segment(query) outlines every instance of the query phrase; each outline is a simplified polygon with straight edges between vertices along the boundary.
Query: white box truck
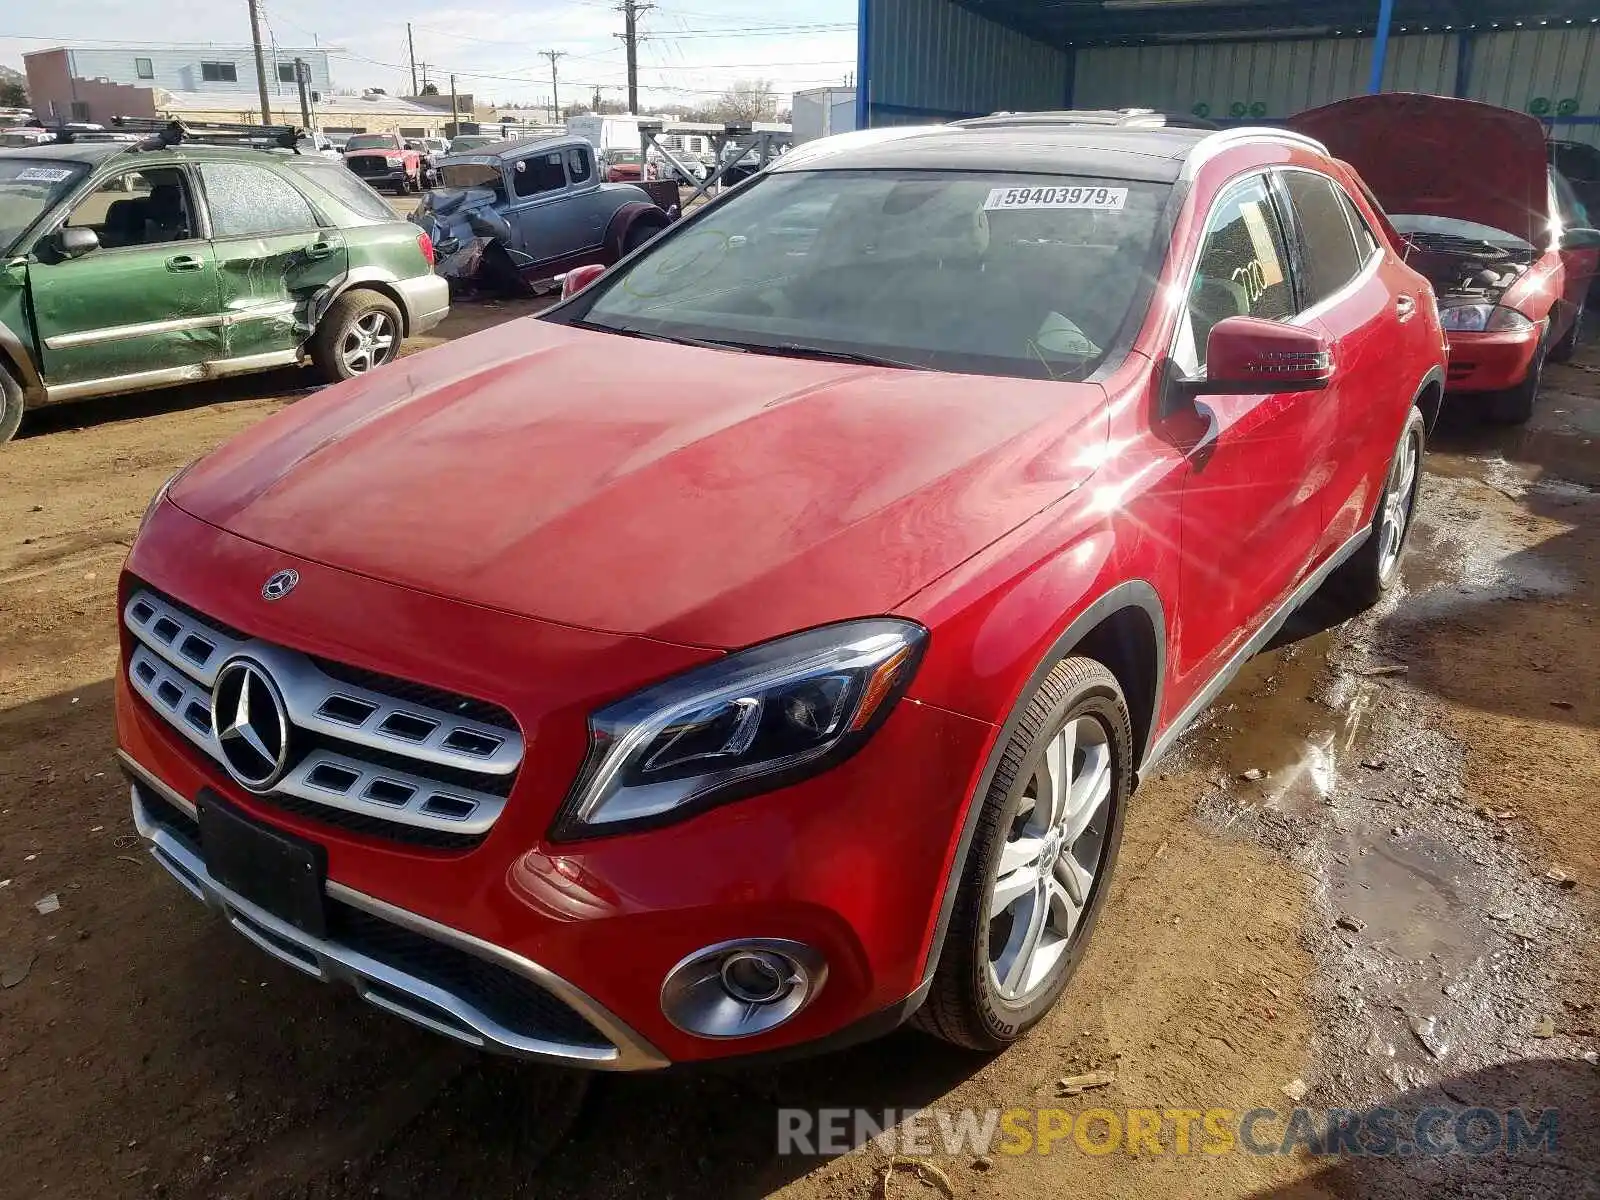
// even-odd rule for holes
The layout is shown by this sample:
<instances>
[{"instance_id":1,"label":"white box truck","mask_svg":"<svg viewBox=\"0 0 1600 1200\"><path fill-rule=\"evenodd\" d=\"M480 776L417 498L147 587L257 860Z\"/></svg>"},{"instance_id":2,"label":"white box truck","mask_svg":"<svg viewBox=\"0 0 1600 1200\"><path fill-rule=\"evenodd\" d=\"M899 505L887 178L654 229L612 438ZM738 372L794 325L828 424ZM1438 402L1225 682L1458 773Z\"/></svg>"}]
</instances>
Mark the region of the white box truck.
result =
<instances>
[{"instance_id":1,"label":"white box truck","mask_svg":"<svg viewBox=\"0 0 1600 1200\"><path fill-rule=\"evenodd\" d=\"M792 97L792 124L795 144L854 130L856 126L856 90L848 87L826 87L797 92Z\"/></svg>"}]
</instances>

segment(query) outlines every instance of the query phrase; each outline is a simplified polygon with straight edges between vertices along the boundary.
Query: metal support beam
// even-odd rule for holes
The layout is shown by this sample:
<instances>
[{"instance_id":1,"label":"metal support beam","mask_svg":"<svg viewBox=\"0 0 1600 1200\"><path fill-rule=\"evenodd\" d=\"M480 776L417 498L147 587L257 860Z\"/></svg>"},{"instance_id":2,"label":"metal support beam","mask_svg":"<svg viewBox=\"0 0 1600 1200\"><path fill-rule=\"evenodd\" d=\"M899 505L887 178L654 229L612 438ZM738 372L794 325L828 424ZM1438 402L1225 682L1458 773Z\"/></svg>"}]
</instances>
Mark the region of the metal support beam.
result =
<instances>
[{"instance_id":1,"label":"metal support beam","mask_svg":"<svg viewBox=\"0 0 1600 1200\"><path fill-rule=\"evenodd\" d=\"M1459 35L1457 45L1457 65L1453 95L1458 98L1470 98L1477 34L1465 32Z\"/></svg>"},{"instance_id":2,"label":"metal support beam","mask_svg":"<svg viewBox=\"0 0 1600 1200\"><path fill-rule=\"evenodd\" d=\"M859 0L856 87L856 130L869 129L871 117L871 79L869 71L870 41L870 28L869 19L874 0Z\"/></svg>"},{"instance_id":3,"label":"metal support beam","mask_svg":"<svg viewBox=\"0 0 1600 1200\"><path fill-rule=\"evenodd\" d=\"M1380 0L1380 10L1377 25L1371 76L1369 83L1369 94L1377 94L1383 90L1383 81L1393 21L1394 7L1394 0Z\"/></svg>"}]
</instances>

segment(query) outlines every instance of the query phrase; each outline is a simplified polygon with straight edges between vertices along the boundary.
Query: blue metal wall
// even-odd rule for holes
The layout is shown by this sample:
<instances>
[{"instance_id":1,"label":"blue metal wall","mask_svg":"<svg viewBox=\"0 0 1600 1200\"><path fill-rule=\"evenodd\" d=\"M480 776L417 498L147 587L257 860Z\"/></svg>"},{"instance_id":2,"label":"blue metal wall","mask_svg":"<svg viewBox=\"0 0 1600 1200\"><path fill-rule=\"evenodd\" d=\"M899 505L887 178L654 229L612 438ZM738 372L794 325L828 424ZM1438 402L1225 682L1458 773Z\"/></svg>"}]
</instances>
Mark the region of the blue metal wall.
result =
<instances>
[{"instance_id":1,"label":"blue metal wall","mask_svg":"<svg viewBox=\"0 0 1600 1200\"><path fill-rule=\"evenodd\" d=\"M935 122L1005 110L1056 109L1066 104L1071 84L1072 52L1045 44L971 12L950 0L862 0L861 19L862 58L857 110L861 126Z\"/></svg>"},{"instance_id":2,"label":"blue metal wall","mask_svg":"<svg viewBox=\"0 0 1600 1200\"><path fill-rule=\"evenodd\" d=\"M1075 104L1089 108L1145 107L1182 113L1197 112L1219 120L1284 116L1367 91L1372 62L1374 38L1337 38L1092 48L1079 50ZM1459 46L1452 35L1396 36L1390 43L1384 74L1384 89L1453 94L1456 83Z\"/></svg>"},{"instance_id":3,"label":"blue metal wall","mask_svg":"<svg viewBox=\"0 0 1600 1200\"><path fill-rule=\"evenodd\" d=\"M1147 107L1176 112L1200 112L1222 122L1276 117L1368 91L1375 43L1371 36L1272 37L1259 40L1198 40L1091 46L1049 45L972 11L978 0L861 0L859 121L863 126L944 120L995 111L1083 107ZM1600 21L1587 18L1511 27L1396 32L1390 41L1383 76L1383 89L1455 94L1543 116L1558 136L1600 144ZM1020 0L983 0L1022 13ZM1058 12L1061 3L1040 2L1038 13Z\"/></svg>"}]
</instances>

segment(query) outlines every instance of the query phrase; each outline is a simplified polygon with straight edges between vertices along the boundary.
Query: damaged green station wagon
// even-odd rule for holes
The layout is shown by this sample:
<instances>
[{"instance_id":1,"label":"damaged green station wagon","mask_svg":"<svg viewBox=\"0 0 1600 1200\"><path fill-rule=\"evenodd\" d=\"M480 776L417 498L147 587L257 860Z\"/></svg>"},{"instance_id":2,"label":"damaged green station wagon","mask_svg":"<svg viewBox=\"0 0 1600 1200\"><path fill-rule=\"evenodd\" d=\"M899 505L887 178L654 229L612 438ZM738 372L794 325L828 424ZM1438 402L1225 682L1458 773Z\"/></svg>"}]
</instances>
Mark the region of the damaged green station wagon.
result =
<instances>
[{"instance_id":1,"label":"damaged green station wagon","mask_svg":"<svg viewBox=\"0 0 1600 1200\"><path fill-rule=\"evenodd\" d=\"M432 273L433 248L426 234L396 216L382 199L335 160L241 147L153 141L142 143L56 144L0 151L0 443L16 433L24 409L71 399L122 393L309 362L330 382L360 374L396 357L402 339L435 326L449 312L448 285Z\"/></svg>"}]
</instances>

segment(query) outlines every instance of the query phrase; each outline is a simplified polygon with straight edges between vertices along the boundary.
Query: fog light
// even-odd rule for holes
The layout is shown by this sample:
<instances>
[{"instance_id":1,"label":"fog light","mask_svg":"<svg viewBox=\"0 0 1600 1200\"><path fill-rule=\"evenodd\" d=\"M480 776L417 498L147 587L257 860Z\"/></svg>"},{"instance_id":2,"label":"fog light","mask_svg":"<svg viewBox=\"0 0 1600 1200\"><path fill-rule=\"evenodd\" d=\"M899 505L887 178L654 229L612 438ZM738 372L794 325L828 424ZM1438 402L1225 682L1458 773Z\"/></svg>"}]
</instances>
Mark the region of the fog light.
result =
<instances>
[{"instance_id":1,"label":"fog light","mask_svg":"<svg viewBox=\"0 0 1600 1200\"><path fill-rule=\"evenodd\" d=\"M662 986L661 999L663 1013L676 1027L698 1036L721 1039L745 1037L771 1030L792 1018L814 998L827 978L826 962L818 952L802 943L775 939L754 939L713 944L687 957L671 969Z\"/></svg>"}]
</instances>

